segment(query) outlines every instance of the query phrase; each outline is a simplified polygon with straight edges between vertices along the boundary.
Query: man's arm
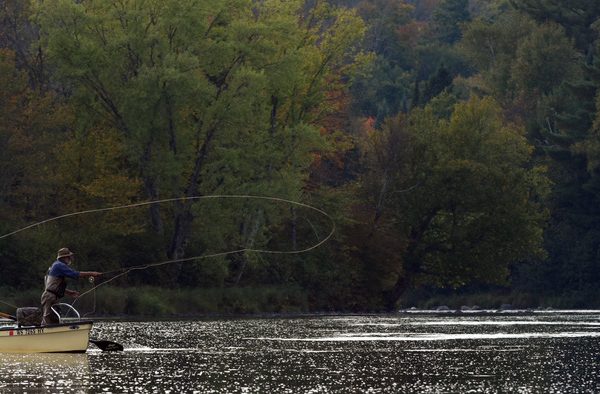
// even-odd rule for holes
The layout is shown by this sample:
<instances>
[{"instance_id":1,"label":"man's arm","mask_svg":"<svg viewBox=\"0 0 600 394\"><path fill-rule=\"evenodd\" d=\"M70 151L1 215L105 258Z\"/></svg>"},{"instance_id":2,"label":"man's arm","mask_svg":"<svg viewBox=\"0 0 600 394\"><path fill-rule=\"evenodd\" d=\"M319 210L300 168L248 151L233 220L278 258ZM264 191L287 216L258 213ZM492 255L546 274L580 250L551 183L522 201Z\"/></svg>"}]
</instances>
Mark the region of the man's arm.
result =
<instances>
[{"instance_id":1,"label":"man's arm","mask_svg":"<svg viewBox=\"0 0 600 394\"><path fill-rule=\"evenodd\" d=\"M101 275L101 272L91 271L84 271L82 272L75 270L70 266L61 261L59 261L53 265L50 272L50 275L55 276L62 276L73 279L89 277L96 277Z\"/></svg>"},{"instance_id":2,"label":"man's arm","mask_svg":"<svg viewBox=\"0 0 600 394\"><path fill-rule=\"evenodd\" d=\"M80 271L79 273L79 277L83 278L88 277L97 277L103 274L101 272L91 271Z\"/></svg>"}]
</instances>

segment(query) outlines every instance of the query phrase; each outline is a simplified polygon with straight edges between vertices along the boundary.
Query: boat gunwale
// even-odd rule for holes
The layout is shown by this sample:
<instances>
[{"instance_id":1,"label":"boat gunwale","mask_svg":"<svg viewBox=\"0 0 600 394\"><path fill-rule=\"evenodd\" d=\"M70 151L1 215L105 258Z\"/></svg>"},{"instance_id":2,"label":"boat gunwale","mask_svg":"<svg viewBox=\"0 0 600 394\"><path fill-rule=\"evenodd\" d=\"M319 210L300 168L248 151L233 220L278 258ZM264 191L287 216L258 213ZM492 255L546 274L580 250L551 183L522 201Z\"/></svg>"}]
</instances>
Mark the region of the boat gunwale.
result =
<instances>
[{"instance_id":1,"label":"boat gunwale","mask_svg":"<svg viewBox=\"0 0 600 394\"><path fill-rule=\"evenodd\" d=\"M34 326L36 325L20 326L0 326L0 331L21 330L28 330L40 328L52 328L69 327L75 325L84 325L88 324L93 325L94 322L91 320L80 320L82 321L77 321L61 323L56 324L44 325Z\"/></svg>"}]
</instances>

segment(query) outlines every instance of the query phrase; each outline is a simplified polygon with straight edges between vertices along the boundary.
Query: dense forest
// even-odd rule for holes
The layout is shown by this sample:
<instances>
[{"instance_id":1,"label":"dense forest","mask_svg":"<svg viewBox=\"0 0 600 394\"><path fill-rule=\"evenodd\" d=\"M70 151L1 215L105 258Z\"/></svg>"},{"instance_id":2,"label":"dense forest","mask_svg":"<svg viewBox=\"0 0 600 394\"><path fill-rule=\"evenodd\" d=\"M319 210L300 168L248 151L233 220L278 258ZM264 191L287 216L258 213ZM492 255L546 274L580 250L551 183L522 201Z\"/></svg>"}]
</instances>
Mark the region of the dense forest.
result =
<instances>
[{"instance_id":1,"label":"dense forest","mask_svg":"<svg viewBox=\"0 0 600 394\"><path fill-rule=\"evenodd\" d=\"M60 246L75 250L77 269L119 273L126 267L234 251L243 251L134 271L100 287L82 306L100 313L152 314L338 311L379 311L421 305L474 303L491 308L507 302L522 307L598 307L600 273L600 4L597 0L34 0L0 0L0 235L64 214L166 199L180 200L66 217L0 239L0 292L4 306L37 301L44 275ZM335 222L334 236L316 249L296 254L257 253L243 250L296 251L314 246L331 231L331 222L323 215L299 205L248 198L182 199L190 196L267 196L299 202L324 210ZM73 285L89 290L89 282Z\"/></svg>"}]
</instances>

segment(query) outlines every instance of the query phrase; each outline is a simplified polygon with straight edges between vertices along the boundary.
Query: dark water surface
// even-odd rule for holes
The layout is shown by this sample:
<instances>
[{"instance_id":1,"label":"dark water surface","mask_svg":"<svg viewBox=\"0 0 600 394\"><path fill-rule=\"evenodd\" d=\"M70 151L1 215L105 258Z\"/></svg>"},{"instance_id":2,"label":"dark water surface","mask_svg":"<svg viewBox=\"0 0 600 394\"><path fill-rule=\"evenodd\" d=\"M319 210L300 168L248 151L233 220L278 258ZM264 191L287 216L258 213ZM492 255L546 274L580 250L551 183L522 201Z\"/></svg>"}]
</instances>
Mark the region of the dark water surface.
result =
<instances>
[{"instance_id":1,"label":"dark water surface","mask_svg":"<svg viewBox=\"0 0 600 394\"><path fill-rule=\"evenodd\" d=\"M155 322L99 322L93 330L94 337L121 342L126 350L120 353L104 353L90 348L86 354L40 354L18 355L0 354L0 392L91 392L135 393L224 392L266 392L313 393L331 392L450 393L482 392L555 393L600 392L600 311L587 313L519 315L463 316L406 315L239 319Z\"/></svg>"}]
</instances>

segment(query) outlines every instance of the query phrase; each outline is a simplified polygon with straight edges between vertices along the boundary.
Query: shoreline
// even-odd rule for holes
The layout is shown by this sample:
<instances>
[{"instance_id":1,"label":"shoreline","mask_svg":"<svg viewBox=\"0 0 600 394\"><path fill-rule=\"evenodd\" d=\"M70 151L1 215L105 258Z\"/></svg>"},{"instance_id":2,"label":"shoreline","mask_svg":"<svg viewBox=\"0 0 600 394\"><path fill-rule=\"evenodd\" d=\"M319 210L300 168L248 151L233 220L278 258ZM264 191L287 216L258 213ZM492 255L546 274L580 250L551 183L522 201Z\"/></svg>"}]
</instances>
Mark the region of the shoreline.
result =
<instances>
[{"instance_id":1,"label":"shoreline","mask_svg":"<svg viewBox=\"0 0 600 394\"><path fill-rule=\"evenodd\" d=\"M210 320L221 319L225 320L266 319L296 319L320 317L385 316L393 317L414 316L459 317L506 316L583 315L600 315L600 310L590 309L558 309L546 310L524 309L503 310L485 309L474 311L451 310L443 311L422 309L412 310L407 310L403 309L395 312L322 312L300 313L263 313L241 314L216 313L214 314L190 314L158 317L160 316L126 315L89 317L95 321L116 321L120 320L133 321L173 321Z\"/></svg>"}]
</instances>

